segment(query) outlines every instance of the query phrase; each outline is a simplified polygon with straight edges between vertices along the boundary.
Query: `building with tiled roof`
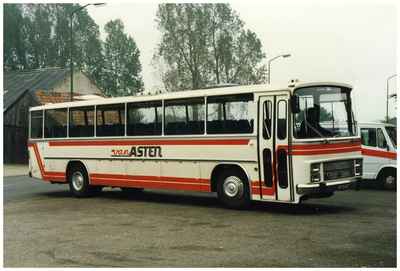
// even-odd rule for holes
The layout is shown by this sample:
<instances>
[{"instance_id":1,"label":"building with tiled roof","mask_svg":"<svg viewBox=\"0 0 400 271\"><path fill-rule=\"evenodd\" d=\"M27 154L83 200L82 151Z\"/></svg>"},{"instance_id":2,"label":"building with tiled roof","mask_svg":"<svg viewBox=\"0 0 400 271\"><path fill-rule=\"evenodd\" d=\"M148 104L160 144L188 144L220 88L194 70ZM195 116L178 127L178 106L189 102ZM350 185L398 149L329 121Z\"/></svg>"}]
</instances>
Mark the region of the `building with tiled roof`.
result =
<instances>
[{"instance_id":1,"label":"building with tiled roof","mask_svg":"<svg viewBox=\"0 0 400 271\"><path fill-rule=\"evenodd\" d=\"M29 108L35 106L51 103L70 102L70 69L54 68L50 69L4 73L3 78L3 160L5 164L28 164L27 142L28 138L29 117ZM74 100L79 100L86 95L93 95L105 97L102 90L81 70L74 70Z\"/></svg>"}]
</instances>

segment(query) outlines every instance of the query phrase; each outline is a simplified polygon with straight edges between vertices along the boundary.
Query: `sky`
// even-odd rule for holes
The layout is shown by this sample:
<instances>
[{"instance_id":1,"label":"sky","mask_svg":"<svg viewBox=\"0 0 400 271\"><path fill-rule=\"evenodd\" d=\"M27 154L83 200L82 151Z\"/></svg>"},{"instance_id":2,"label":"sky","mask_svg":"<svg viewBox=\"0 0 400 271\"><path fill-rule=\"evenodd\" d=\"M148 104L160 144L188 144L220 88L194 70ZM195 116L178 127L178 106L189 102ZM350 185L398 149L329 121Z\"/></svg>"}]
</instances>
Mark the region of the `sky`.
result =
<instances>
[{"instance_id":1,"label":"sky","mask_svg":"<svg viewBox=\"0 0 400 271\"><path fill-rule=\"evenodd\" d=\"M372 3L335 4L331 3L313 4L302 4L288 3L280 4L264 3L248 4L230 3L231 7L239 14L240 19L245 22L244 28L253 31L261 41L266 58L261 64L267 64L272 58L284 54L292 54L289 58L278 58L271 62L271 84L286 84L292 79L303 81L330 81L346 83L353 86L353 101L355 100L355 112L357 121L379 121L386 117L386 104L387 82L389 82L389 94L396 93L398 77L389 78L397 73L397 5L393 3L378 4ZM105 39L104 26L108 21L118 19L124 22L126 34L134 39L141 53L140 60L142 64L142 76L145 86L146 92L156 90L157 83L153 77L150 62L155 48L161 37L154 22L158 4L139 4L135 3L109 4L97 8L93 6L87 7L88 13L100 27L101 37ZM394 117L397 113L397 105L394 99L389 99L389 116Z\"/></svg>"}]
</instances>

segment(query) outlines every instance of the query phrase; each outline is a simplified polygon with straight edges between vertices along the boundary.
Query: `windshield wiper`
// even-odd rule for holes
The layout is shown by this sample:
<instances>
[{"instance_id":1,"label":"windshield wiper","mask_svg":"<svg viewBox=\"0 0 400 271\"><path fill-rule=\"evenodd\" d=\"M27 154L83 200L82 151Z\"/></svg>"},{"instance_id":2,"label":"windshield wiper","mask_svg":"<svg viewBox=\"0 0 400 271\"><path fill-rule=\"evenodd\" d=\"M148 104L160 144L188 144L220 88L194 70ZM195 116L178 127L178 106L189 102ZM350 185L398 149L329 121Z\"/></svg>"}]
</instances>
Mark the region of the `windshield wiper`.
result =
<instances>
[{"instance_id":1,"label":"windshield wiper","mask_svg":"<svg viewBox=\"0 0 400 271\"><path fill-rule=\"evenodd\" d=\"M321 133L314 127L309 123L308 124L307 120L305 120L307 126L311 128L316 134L320 136L320 137L325 139L325 142L326 144L330 144L330 141Z\"/></svg>"}]
</instances>

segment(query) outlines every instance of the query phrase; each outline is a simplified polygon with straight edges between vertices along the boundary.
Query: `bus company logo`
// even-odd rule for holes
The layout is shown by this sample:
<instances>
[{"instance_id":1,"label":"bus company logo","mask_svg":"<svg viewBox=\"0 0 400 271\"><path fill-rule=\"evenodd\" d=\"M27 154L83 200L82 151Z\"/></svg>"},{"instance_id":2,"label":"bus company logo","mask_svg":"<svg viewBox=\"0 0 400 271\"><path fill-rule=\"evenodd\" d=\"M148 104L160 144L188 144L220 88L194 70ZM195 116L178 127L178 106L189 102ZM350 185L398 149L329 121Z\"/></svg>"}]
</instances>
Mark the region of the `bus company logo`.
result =
<instances>
[{"instance_id":1,"label":"bus company logo","mask_svg":"<svg viewBox=\"0 0 400 271\"><path fill-rule=\"evenodd\" d=\"M130 149L132 150L126 149L112 149L111 152L112 153L111 157L162 157L162 150L161 146L134 146Z\"/></svg>"}]
</instances>

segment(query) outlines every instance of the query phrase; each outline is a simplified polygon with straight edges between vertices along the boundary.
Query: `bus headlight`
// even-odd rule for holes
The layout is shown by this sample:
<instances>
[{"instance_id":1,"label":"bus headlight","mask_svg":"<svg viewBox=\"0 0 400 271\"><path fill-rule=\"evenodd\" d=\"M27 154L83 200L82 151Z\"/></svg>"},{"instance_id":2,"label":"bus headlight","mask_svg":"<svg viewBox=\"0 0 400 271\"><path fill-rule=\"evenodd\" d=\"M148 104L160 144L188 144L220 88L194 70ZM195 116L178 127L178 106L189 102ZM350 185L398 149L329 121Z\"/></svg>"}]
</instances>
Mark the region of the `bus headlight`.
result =
<instances>
[{"instance_id":1,"label":"bus headlight","mask_svg":"<svg viewBox=\"0 0 400 271\"><path fill-rule=\"evenodd\" d=\"M320 165L319 163L317 164L311 164L311 173L315 173L320 172Z\"/></svg>"},{"instance_id":2,"label":"bus headlight","mask_svg":"<svg viewBox=\"0 0 400 271\"><path fill-rule=\"evenodd\" d=\"M311 176L311 182L319 182L321 180L320 175L319 173L312 173Z\"/></svg>"}]
</instances>

